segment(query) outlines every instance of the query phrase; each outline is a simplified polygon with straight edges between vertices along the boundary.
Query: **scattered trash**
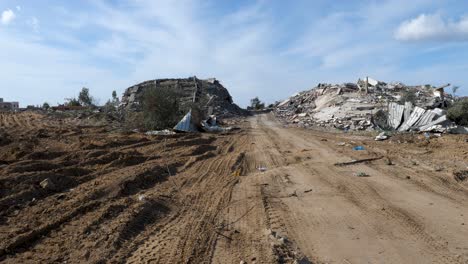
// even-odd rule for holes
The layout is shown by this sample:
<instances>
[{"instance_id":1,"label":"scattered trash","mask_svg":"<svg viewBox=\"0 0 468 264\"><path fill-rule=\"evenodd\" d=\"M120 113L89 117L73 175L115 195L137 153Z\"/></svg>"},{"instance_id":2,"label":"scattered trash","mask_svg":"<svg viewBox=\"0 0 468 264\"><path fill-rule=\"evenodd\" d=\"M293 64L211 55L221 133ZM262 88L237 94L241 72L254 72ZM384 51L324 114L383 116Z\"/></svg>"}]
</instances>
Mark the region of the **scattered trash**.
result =
<instances>
[{"instance_id":1,"label":"scattered trash","mask_svg":"<svg viewBox=\"0 0 468 264\"><path fill-rule=\"evenodd\" d=\"M52 181L48 178L40 182L40 186L44 189L52 190L55 189L55 186Z\"/></svg>"},{"instance_id":2,"label":"scattered trash","mask_svg":"<svg viewBox=\"0 0 468 264\"><path fill-rule=\"evenodd\" d=\"M340 142L336 145L340 146L344 146L347 144L344 142Z\"/></svg>"},{"instance_id":3,"label":"scattered trash","mask_svg":"<svg viewBox=\"0 0 468 264\"><path fill-rule=\"evenodd\" d=\"M262 172L264 172L268 169L266 167L260 166L261 167L257 167L257 171L258 170Z\"/></svg>"},{"instance_id":4,"label":"scattered trash","mask_svg":"<svg viewBox=\"0 0 468 264\"><path fill-rule=\"evenodd\" d=\"M468 170L463 170L461 171L457 171L453 173L454 177L454 179L458 182L463 182L468 179Z\"/></svg>"},{"instance_id":5,"label":"scattered trash","mask_svg":"<svg viewBox=\"0 0 468 264\"><path fill-rule=\"evenodd\" d=\"M141 201L145 200L145 195L139 195L138 198L139 201Z\"/></svg>"},{"instance_id":6,"label":"scattered trash","mask_svg":"<svg viewBox=\"0 0 468 264\"><path fill-rule=\"evenodd\" d=\"M360 177L369 177L370 175L364 172L358 172L354 174L355 176Z\"/></svg>"},{"instance_id":7,"label":"scattered trash","mask_svg":"<svg viewBox=\"0 0 468 264\"><path fill-rule=\"evenodd\" d=\"M381 141L385 140L389 138L386 134L387 133L384 132L380 133L377 137L376 135L375 141Z\"/></svg>"},{"instance_id":8,"label":"scattered trash","mask_svg":"<svg viewBox=\"0 0 468 264\"><path fill-rule=\"evenodd\" d=\"M237 176L235 177L241 176L241 169L239 169L235 170L232 174L232 176Z\"/></svg>"},{"instance_id":9,"label":"scattered trash","mask_svg":"<svg viewBox=\"0 0 468 264\"><path fill-rule=\"evenodd\" d=\"M353 150L358 151L364 150L366 149L362 146L357 146L353 148Z\"/></svg>"},{"instance_id":10,"label":"scattered trash","mask_svg":"<svg viewBox=\"0 0 468 264\"><path fill-rule=\"evenodd\" d=\"M389 157L386 157L385 160L385 164L388 165L394 165L392 161Z\"/></svg>"},{"instance_id":11,"label":"scattered trash","mask_svg":"<svg viewBox=\"0 0 468 264\"><path fill-rule=\"evenodd\" d=\"M173 131L171 131L167 129L163 130L155 131L149 131L144 134L148 135L172 135L177 134Z\"/></svg>"}]
</instances>

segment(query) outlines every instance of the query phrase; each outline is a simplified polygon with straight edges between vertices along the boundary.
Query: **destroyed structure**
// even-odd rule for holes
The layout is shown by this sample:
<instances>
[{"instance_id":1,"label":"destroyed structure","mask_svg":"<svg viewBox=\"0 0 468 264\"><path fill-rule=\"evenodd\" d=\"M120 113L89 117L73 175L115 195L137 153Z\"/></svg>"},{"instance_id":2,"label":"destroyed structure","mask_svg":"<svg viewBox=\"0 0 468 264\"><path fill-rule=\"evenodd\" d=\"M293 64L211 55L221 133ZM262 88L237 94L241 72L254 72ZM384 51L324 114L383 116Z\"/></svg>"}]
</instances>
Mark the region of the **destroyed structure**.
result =
<instances>
[{"instance_id":1,"label":"destroyed structure","mask_svg":"<svg viewBox=\"0 0 468 264\"><path fill-rule=\"evenodd\" d=\"M183 79L160 79L147 81L133 86L127 89L124 93L122 100L121 107L128 111L138 111L142 110L142 106L143 98L147 89L169 87L174 90L180 95L179 102L182 107L190 105L194 102L201 109L205 111L209 115L214 114L219 116L240 115L245 114L245 110L242 109L234 103L231 96L228 91L219 81L214 78L203 80L194 77Z\"/></svg>"},{"instance_id":2,"label":"destroyed structure","mask_svg":"<svg viewBox=\"0 0 468 264\"><path fill-rule=\"evenodd\" d=\"M295 94L286 100L275 105L275 114L288 123L304 127L321 127L334 128L342 130L371 130L375 129L405 131L424 131L466 133L468 129L457 126L447 119L445 110L453 101L453 97L443 91L450 84L439 87L434 87L430 85L416 86L407 86L399 82L387 83L367 78L363 80L359 79L356 83L332 84L321 84L310 90ZM404 102L407 94L413 94L412 102Z\"/></svg>"},{"instance_id":3,"label":"destroyed structure","mask_svg":"<svg viewBox=\"0 0 468 264\"><path fill-rule=\"evenodd\" d=\"M148 81L135 85L127 89L122 98L122 102L120 106L125 112L132 111L137 112L142 110L145 93L148 89L169 88L174 90L178 96L178 101L182 109L186 109L188 112L174 128L174 131L183 132L210 131L211 132L222 132L230 128L221 128L215 123L206 122L212 120L216 120L216 117L228 117L246 115L247 111L241 108L234 103L231 96L226 88L221 85L219 81L214 78L203 80L194 77L183 79L160 79Z\"/></svg>"},{"instance_id":4,"label":"destroyed structure","mask_svg":"<svg viewBox=\"0 0 468 264\"><path fill-rule=\"evenodd\" d=\"M17 102L4 102L3 98L0 98L0 111L15 111L19 110L19 103Z\"/></svg>"}]
</instances>

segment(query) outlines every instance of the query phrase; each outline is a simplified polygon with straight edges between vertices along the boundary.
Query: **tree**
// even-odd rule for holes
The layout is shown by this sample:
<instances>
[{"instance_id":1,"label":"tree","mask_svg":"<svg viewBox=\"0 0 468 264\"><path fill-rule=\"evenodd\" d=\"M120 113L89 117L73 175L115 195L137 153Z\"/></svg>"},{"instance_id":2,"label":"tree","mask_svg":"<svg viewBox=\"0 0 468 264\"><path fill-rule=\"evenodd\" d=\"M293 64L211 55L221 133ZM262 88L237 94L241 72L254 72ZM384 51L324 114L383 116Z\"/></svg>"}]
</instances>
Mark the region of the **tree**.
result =
<instances>
[{"instance_id":1,"label":"tree","mask_svg":"<svg viewBox=\"0 0 468 264\"><path fill-rule=\"evenodd\" d=\"M94 105L94 99L90 94L89 89L85 87L84 86L78 96L78 101L79 101L81 105L87 106L91 106Z\"/></svg>"},{"instance_id":2,"label":"tree","mask_svg":"<svg viewBox=\"0 0 468 264\"><path fill-rule=\"evenodd\" d=\"M42 107L43 109L48 110L50 107L49 103L45 102L44 103Z\"/></svg>"},{"instance_id":3,"label":"tree","mask_svg":"<svg viewBox=\"0 0 468 264\"><path fill-rule=\"evenodd\" d=\"M458 86L453 86L452 89L452 93L455 97L456 95L456 93L460 87Z\"/></svg>"},{"instance_id":4,"label":"tree","mask_svg":"<svg viewBox=\"0 0 468 264\"><path fill-rule=\"evenodd\" d=\"M447 113L447 117L451 120L455 122L457 124L463 126L468 126L468 98L464 98L462 99L457 101L448 109Z\"/></svg>"},{"instance_id":5,"label":"tree","mask_svg":"<svg viewBox=\"0 0 468 264\"><path fill-rule=\"evenodd\" d=\"M144 94L143 98L143 115L145 127L148 129L163 129L170 128L176 125L177 123L183 115L181 111L180 106L178 99L178 93L169 87L153 87L148 89Z\"/></svg>"},{"instance_id":6,"label":"tree","mask_svg":"<svg viewBox=\"0 0 468 264\"><path fill-rule=\"evenodd\" d=\"M264 108L265 107L264 103L262 103L258 97L254 97L256 98L251 99L251 103L250 107L255 110L260 110Z\"/></svg>"},{"instance_id":7,"label":"tree","mask_svg":"<svg viewBox=\"0 0 468 264\"><path fill-rule=\"evenodd\" d=\"M112 100L114 103L118 103L119 101L119 99L117 95L117 92L114 90L112 93Z\"/></svg>"}]
</instances>

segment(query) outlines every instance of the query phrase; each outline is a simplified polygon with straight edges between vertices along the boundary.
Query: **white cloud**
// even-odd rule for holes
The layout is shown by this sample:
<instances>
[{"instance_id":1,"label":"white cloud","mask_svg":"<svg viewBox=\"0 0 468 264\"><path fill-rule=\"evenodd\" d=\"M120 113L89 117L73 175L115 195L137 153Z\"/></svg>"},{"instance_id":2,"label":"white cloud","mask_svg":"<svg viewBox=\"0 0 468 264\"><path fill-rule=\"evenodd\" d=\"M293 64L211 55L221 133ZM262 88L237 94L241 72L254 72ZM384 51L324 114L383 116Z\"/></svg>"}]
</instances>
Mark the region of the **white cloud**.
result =
<instances>
[{"instance_id":1,"label":"white cloud","mask_svg":"<svg viewBox=\"0 0 468 264\"><path fill-rule=\"evenodd\" d=\"M440 14L422 14L415 18L404 22L399 27L395 33L395 38L399 40L408 41L422 41L426 40L449 41L463 41L468 40L468 17L463 17L457 21L451 20L444 20Z\"/></svg>"},{"instance_id":2,"label":"white cloud","mask_svg":"<svg viewBox=\"0 0 468 264\"><path fill-rule=\"evenodd\" d=\"M40 28L39 21L36 17L32 17L29 21L28 23L32 26L33 30L37 33L39 32L39 26Z\"/></svg>"},{"instance_id":3,"label":"white cloud","mask_svg":"<svg viewBox=\"0 0 468 264\"><path fill-rule=\"evenodd\" d=\"M7 25L15 19L15 13L10 9L6 9L8 10L3 11L1 17L1 23L5 25Z\"/></svg>"},{"instance_id":4,"label":"white cloud","mask_svg":"<svg viewBox=\"0 0 468 264\"><path fill-rule=\"evenodd\" d=\"M17 11L21 11L21 6L17 5L19 6L16 6Z\"/></svg>"}]
</instances>

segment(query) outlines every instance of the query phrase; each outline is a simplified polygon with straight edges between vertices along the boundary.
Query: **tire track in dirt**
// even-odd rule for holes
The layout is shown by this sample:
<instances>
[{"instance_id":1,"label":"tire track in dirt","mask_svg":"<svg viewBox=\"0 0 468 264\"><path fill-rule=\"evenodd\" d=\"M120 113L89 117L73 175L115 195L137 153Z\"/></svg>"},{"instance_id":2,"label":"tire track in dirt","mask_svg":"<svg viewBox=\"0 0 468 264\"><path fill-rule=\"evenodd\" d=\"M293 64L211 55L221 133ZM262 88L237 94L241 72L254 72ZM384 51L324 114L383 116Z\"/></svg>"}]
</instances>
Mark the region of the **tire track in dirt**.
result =
<instances>
[{"instance_id":1,"label":"tire track in dirt","mask_svg":"<svg viewBox=\"0 0 468 264\"><path fill-rule=\"evenodd\" d=\"M276 207L278 212L282 212L285 218L276 221L284 223L290 233L298 239L298 244L310 254L307 255L316 261L331 261L342 255L349 254L349 259L339 259L353 262L364 256L346 250L335 255L323 256L332 241L321 240L327 237L332 238L323 231L330 230L340 236L349 233L350 238L340 238L338 246L348 239L353 240L359 237L349 230L372 228L362 234L368 239L375 239L374 245L382 243L391 253L382 252L370 257L376 257L380 261L392 263L398 261L422 259L420 255L415 255L399 247L398 240L401 236L412 241L419 241L414 249L427 259L441 263L464 263L454 251L454 247L447 247L448 240L443 233L434 234L434 230L426 224L432 219L428 217L428 212L420 215L422 208L413 207L423 205L419 202L407 207L393 197L399 196L389 196L397 184L402 187L417 192L418 201L424 197L425 193L432 198L436 198L438 194L426 189L420 194L421 189L404 182L399 179L387 178L385 173L379 172L363 165L351 167L353 171L363 170L371 174L371 178L356 178L347 168L343 169L333 168L333 161L337 159L337 154L327 148L316 139L310 137L308 141L298 136L272 125L266 118L257 120L273 131L264 135L265 138L272 138L267 134L274 133L276 142L275 147L283 148L277 152L295 153L303 147L309 150L303 154L297 154L300 159L297 163L291 163L284 167L286 172L275 169L267 182L268 188L272 188L277 193L282 193L280 198L286 205L269 203L269 207ZM459 197L455 198L452 193L450 197L458 201L451 213L455 213L458 206L467 207L466 202L461 202ZM290 179L294 184L290 187L282 180L283 174L292 175ZM317 230L312 232L306 237L301 232L305 226ZM300 189L305 190L309 185L312 191L307 194L295 193ZM334 222L351 226L348 230L335 226ZM437 198L438 201L451 204L444 196ZM348 218L337 210L343 209L349 213ZM305 204L313 205L314 209L304 209ZM460 237L451 237L453 241L461 242ZM320 198L314 203L308 196ZM329 199L331 194L336 194L337 198ZM378 246L370 250L378 250ZM386 236L387 241L381 239Z\"/></svg>"}]
</instances>

